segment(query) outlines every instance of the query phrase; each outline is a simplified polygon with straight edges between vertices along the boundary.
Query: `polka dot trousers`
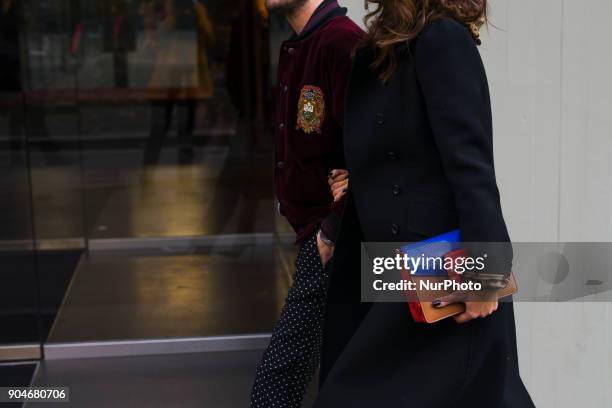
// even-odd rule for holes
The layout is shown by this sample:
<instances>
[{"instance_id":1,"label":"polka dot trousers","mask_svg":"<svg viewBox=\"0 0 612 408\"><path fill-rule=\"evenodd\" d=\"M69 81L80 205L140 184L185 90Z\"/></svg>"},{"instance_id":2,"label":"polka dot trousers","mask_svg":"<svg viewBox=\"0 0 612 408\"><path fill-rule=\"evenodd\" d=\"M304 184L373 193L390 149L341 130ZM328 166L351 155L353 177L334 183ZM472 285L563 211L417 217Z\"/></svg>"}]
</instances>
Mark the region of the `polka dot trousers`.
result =
<instances>
[{"instance_id":1,"label":"polka dot trousers","mask_svg":"<svg viewBox=\"0 0 612 408\"><path fill-rule=\"evenodd\" d=\"M316 242L316 234L312 234L299 248L293 281L280 317L272 334L271 341L258 368L251 396L251 408L299 408L306 389L319 363L322 338L322 324L328 275L328 271L322 265Z\"/></svg>"}]
</instances>

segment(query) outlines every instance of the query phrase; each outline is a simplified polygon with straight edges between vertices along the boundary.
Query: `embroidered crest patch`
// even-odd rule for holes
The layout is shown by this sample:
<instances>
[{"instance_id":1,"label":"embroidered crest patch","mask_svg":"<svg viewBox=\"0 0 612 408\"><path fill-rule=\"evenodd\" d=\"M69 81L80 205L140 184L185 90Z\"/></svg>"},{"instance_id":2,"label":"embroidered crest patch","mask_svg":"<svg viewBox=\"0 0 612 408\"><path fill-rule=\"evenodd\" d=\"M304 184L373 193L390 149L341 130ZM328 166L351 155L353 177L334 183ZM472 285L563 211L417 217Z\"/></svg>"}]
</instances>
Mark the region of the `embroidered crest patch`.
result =
<instances>
[{"instance_id":1,"label":"embroidered crest patch","mask_svg":"<svg viewBox=\"0 0 612 408\"><path fill-rule=\"evenodd\" d=\"M300 97L298 102L297 119L296 129L301 129L306 133L310 133L314 132L321 133L321 127L325 113L325 105L322 90L318 87L309 85L305 85L300 92Z\"/></svg>"}]
</instances>

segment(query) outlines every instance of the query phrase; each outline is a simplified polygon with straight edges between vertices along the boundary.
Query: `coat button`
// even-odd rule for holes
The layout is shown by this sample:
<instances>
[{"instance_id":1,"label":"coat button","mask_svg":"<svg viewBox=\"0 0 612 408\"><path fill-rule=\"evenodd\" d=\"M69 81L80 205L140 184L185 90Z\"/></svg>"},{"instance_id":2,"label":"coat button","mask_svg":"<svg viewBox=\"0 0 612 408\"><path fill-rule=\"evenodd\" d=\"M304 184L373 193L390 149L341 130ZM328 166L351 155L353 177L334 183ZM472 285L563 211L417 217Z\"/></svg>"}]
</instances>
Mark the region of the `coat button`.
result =
<instances>
[{"instance_id":1,"label":"coat button","mask_svg":"<svg viewBox=\"0 0 612 408\"><path fill-rule=\"evenodd\" d=\"M398 235L400 230L399 226L396 224L392 224L391 227L391 231L393 235Z\"/></svg>"},{"instance_id":2,"label":"coat button","mask_svg":"<svg viewBox=\"0 0 612 408\"><path fill-rule=\"evenodd\" d=\"M394 196L399 196L401 193L401 187L398 185L393 185L392 192Z\"/></svg>"},{"instance_id":3,"label":"coat button","mask_svg":"<svg viewBox=\"0 0 612 408\"><path fill-rule=\"evenodd\" d=\"M284 123L280 123L279 125L279 129L282 130L283 130L285 126Z\"/></svg>"},{"instance_id":4,"label":"coat button","mask_svg":"<svg viewBox=\"0 0 612 408\"><path fill-rule=\"evenodd\" d=\"M387 156L388 158L393 160L398 159L398 155L395 152L391 151L387 153Z\"/></svg>"},{"instance_id":5,"label":"coat button","mask_svg":"<svg viewBox=\"0 0 612 408\"><path fill-rule=\"evenodd\" d=\"M378 113L376 114L377 122L379 125L383 125L385 121L384 119L384 115L382 113Z\"/></svg>"},{"instance_id":6,"label":"coat button","mask_svg":"<svg viewBox=\"0 0 612 408\"><path fill-rule=\"evenodd\" d=\"M289 47L291 48L288 48L287 52L291 55L293 55L295 53L295 49L293 47Z\"/></svg>"},{"instance_id":7,"label":"coat button","mask_svg":"<svg viewBox=\"0 0 612 408\"><path fill-rule=\"evenodd\" d=\"M283 90L285 92L289 91L288 90L288 86L286 85L284 85Z\"/></svg>"},{"instance_id":8,"label":"coat button","mask_svg":"<svg viewBox=\"0 0 612 408\"><path fill-rule=\"evenodd\" d=\"M285 163L283 161L279 161L276 163L276 167L279 169L283 169L285 167Z\"/></svg>"}]
</instances>

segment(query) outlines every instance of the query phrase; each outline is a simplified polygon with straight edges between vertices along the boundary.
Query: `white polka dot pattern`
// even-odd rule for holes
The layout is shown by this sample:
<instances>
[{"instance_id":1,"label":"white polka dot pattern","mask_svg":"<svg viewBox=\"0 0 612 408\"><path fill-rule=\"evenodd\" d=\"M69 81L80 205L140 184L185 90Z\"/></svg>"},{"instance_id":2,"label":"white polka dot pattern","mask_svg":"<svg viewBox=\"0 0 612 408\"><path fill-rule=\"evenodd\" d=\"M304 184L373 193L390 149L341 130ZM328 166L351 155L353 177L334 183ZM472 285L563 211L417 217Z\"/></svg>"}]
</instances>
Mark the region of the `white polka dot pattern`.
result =
<instances>
[{"instance_id":1,"label":"white polka dot pattern","mask_svg":"<svg viewBox=\"0 0 612 408\"><path fill-rule=\"evenodd\" d=\"M327 268L323 268L316 242L316 234L312 234L300 247L297 257L294 278L278 322L272 334L271 341L258 368L251 396L251 408L299 408L306 389L319 363L322 337L322 324L328 277Z\"/></svg>"}]
</instances>

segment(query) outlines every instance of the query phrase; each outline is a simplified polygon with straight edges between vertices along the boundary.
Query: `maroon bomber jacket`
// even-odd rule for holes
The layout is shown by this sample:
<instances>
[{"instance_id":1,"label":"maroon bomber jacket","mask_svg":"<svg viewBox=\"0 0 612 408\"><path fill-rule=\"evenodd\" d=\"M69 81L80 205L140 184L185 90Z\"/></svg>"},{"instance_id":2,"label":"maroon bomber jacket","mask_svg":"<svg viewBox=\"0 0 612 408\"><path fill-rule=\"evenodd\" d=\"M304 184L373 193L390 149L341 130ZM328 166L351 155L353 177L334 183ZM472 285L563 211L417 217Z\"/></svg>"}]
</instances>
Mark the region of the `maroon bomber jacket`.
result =
<instances>
[{"instance_id":1,"label":"maroon bomber jacket","mask_svg":"<svg viewBox=\"0 0 612 408\"><path fill-rule=\"evenodd\" d=\"M347 10L338 6L336 1L326 1L318 9L300 35L295 35L282 44L278 70L278 81L275 90L275 139L276 143L274 184L280 213L285 216L297 233L296 242L301 242L319 226L330 239L334 240L343 203L334 203L328 183L328 174L333 169L345 168L342 139L343 131L343 115L345 90L352 60L352 53L364 32L345 15Z\"/></svg>"}]
</instances>

